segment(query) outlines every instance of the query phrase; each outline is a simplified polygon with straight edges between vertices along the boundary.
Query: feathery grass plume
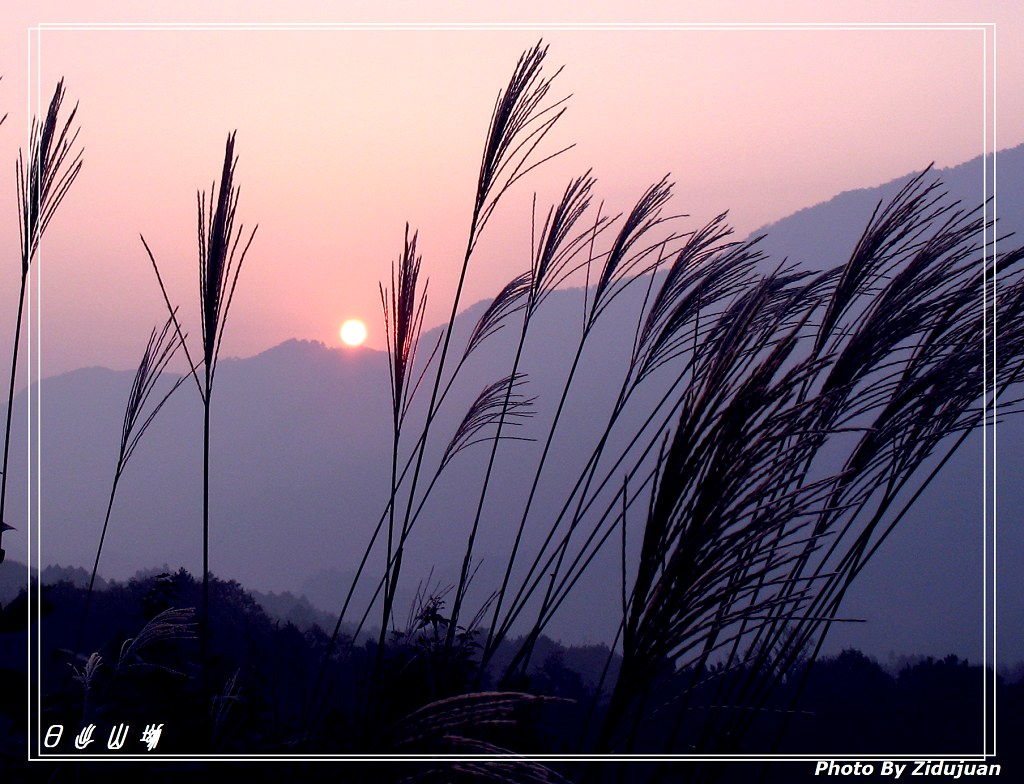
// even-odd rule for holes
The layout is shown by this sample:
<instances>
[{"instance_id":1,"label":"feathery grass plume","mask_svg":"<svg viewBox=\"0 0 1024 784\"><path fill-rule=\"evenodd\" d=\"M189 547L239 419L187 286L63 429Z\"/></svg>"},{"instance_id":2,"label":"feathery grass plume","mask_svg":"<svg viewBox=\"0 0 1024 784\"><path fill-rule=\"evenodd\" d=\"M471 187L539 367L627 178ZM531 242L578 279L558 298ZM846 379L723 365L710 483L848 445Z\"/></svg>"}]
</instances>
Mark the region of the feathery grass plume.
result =
<instances>
[{"instance_id":1,"label":"feathery grass plume","mask_svg":"<svg viewBox=\"0 0 1024 784\"><path fill-rule=\"evenodd\" d=\"M532 160L534 151L565 111L565 107L559 108L572 96L567 96L545 107L541 107L554 79L562 69L546 79L541 76L542 66L548 50L539 43L521 55L512 77L504 91L499 92L492 114L480 167L471 228L469 248L470 252L501 198L513 184L534 168L570 149L570 145L537 161Z\"/></svg>"},{"instance_id":2,"label":"feathery grass plume","mask_svg":"<svg viewBox=\"0 0 1024 784\"><path fill-rule=\"evenodd\" d=\"M79 643L86 624L95 581L119 481L141 438L163 406L188 376L180 376L156 404L143 416L151 396L165 369L182 344L182 339L175 333L170 332L173 323L170 317L160 331L152 330L130 390L123 420L119 450L106 512L84 605L78 637Z\"/></svg>"},{"instance_id":3,"label":"feathery grass plume","mask_svg":"<svg viewBox=\"0 0 1024 784\"><path fill-rule=\"evenodd\" d=\"M835 428L854 423L893 391L890 384L899 372L909 372L909 365L900 370L906 351L907 332L934 322L925 312L948 300L949 292L963 291L962 271L955 275L947 263L933 270L930 284L907 287L914 274L924 270L923 262L935 254L918 252L931 242L932 251L939 249L935 242L962 244L960 253L969 252L970 235L981 226L961 227L942 240L921 240L927 231L956 205L943 204L937 181L925 185L925 172L910 180L891 202L878 204L848 263L821 276L821 282L832 288L814 342L817 353L829 345L834 357L818 386L818 421L809 429L811 440L821 446ZM918 346L942 346L934 329L930 336L917 338ZM959 220L959 212L947 219L944 230L952 228ZM912 289L929 292L925 298L913 299ZM796 473L808 470L810 456L805 464L793 469ZM889 368L885 372L873 370L882 361ZM943 322L954 323L948 307ZM895 292L912 295L902 303ZM874 319L871 326L865 326L865 319ZM943 279L949 287L941 293ZM885 299L885 307L879 307L880 299ZM926 303L934 295L934 304Z\"/></svg>"},{"instance_id":4,"label":"feathery grass plume","mask_svg":"<svg viewBox=\"0 0 1024 784\"><path fill-rule=\"evenodd\" d=\"M496 426L503 417L509 425L519 425L521 420L533 415L532 406L537 398L527 397L513 391L527 383L526 374L519 374L515 376L509 375L485 387L470 406L445 450L440 463L445 467L458 453L475 444L493 440L499 437L497 433L490 436L480 435L485 429ZM501 439L522 440L530 440L502 434Z\"/></svg>"},{"instance_id":5,"label":"feathery grass plume","mask_svg":"<svg viewBox=\"0 0 1024 784\"><path fill-rule=\"evenodd\" d=\"M816 343L816 349L821 350L827 340L835 333L843 315L849 311L851 304L883 279L887 269L898 263L935 218L953 206L937 207L944 194L936 192L940 186L937 180L925 185L924 180L930 170L930 166L907 182L894 198L886 204L880 201L873 213L847 264L843 268L832 298L823 316Z\"/></svg>"},{"instance_id":6,"label":"feathery grass plume","mask_svg":"<svg viewBox=\"0 0 1024 784\"><path fill-rule=\"evenodd\" d=\"M388 504L388 532L384 579L386 588L378 655L383 655L384 644L393 602L391 563L400 571L405 535L401 536L396 552L395 534L396 497L398 492L398 459L402 427L410 400L419 383L410 384L408 376L414 365L426 302L426 284L419 293L417 286L422 257L416 254L417 232L409 240L409 227L406 223L403 251L399 260L397 273L392 264L392 285L389 293L380 284L380 293L385 326L393 407L391 494Z\"/></svg>"},{"instance_id":7,"label":"feathery grass plume","mask_svg":"<svg viewBox=\"0 0 1024 784\"><path fill-rule=\"evenodd\" d=\"M508 282L491 302L476 323L468 341L463 358L468 358L485 340L502 329L506 320L511 316L525 308L532 288L532 273L524 272Z\"/></svg>"},{"instance_id":8,"label":"feathery grass plume","mask_svg":"<svg viewBox=\"0 0 1024 784\"><path fill-rule=\"evenodd\" d=\"M387 749L395 753L414 753L425 754L471 752L471 748L483 746L485 742L475 737L481 730L515 726L516 714L547 704L564 700L519 692L499 691L480 691L446 697L419 708L395 723L386 730L383 740Z\"/></svg>"},{"instance_id":9,"label":"feathery grass plume","mask_svg":"<svg viewBox=\"0 0 1024 784\"><path fill-rule=\"evenodd\" d=\"M562 198L557 205L550 208L539 238L534 244L534 251L531 266L530 313L535 312L550 293L570 275L590 261L573 264L573 260L581 253L587 243L591 243L611 222L611 218L599 216L592 227L572 235L575 226L590 206L593 187L596 181L588 171L568 184Z\"/></svg>"},{"instance_id":10,"label":"feathery grass plume","mask_svg":"<svg viewBox=\"0 0 1024 784\"><path fill-rule=\"evenodd\" d=\"M172 640L196 640L196 626L194 620L194 610L190 608L168 608L149 620L134 638L127 638L122 645L115 670L119 672L134 668L156 668L176 674L182 674L167 667L149 662L143 657L143 653L152 645Z\"/></svg>"},{"instance_id":11,"label":"feathery grass plume","mask_svg":"<svg viewBox=\"0 0 1024 784\"><path fill-rule=\"evenodd\" d=\"M795 343L795 335L778 345L749 378L733 373L738 366L743 366L753 354L758 338L750 329L758 309L767 306L768 287L763 283L749 295L739 299L722 318L717 321L711 340L716 343L715 351L707 353L702 371L696 374L697 389L688 395L691 402L685 407L671 447L663 459L657 496L653 504L651 519L645 529L638 574L632 602L633 614L627 636L633 636L655 573L665 565L665 557L675 545L673 536L682 534L693 538L696 525L708 526L707 514L693 520L677 518L681 504L701 505L728 503L732 495L707 491L703 483L705 479L719 483L713 490L721 490L730 478L744 475L736 466L746 469L748 456L743 450L750 443L737 437L757 429L764 433L764 422L760 420L779 395L778 389L769 394L768 383ZM682 548L688 557L696 557L697 549Z\"/></svg>"},{"instance_id":12,"label":"feathery grass plume","mask_svg":"<svg viewBox=\"0 0 1024 784\"><path fill-rule=\"evenodd\" d=\"M527 642L513 660L513 665L525 666L533 642L543 627L551 618L601 548L614 532L619 520L624 520L625 508L617 518L608 516L616 509L617 500L613 499L603 513L598 516L576 557L572 560L559 583L553 577L533 631L527 636ZM565 550L565 544L578 520L585 516L604 486L612 479L628 453L655 416L653 412L634 438L629 447L625 448L592 497L578 507L576 515L556 554L551 556L539 570L541 574L549 572L553 562L557 560L560 566ZM664 424L657 428L647 447L636 460L626 479L631 479L641 472L648 455L661 438L660 434L670 425L666 419ZM637 500L652 478L649 474L632 498L624 501L624 508ZM774 292L769 294L770 302L784 299L779 292L781 287L775 285ZM655 414L668 401L673 393L669 392L655 408ZM684 369L674 383L673 388L688 377ZM675 404L671 410L677 410L685 398Z\"/></svg>"},{"instance_id":13,"label":"feathery grass plume","mask_svg":"<svg viewBox=\"0 0 1024 784\"><path fill-rule=\"evenodd\" d=\"M416 292L422 257L416 254L418 232L409 240L409 227L406 223L404 246L397 273L392 264L392 287L389 291L380 284L380 294L385 325L393 406L394 428L398 430L408 408L409 400L416 387L407 383L407 376L414 365L427 297L428 281L421 292Z\"/></svg>"},{"instance_id":14,"label":"feathery grass plume","mask_svg":"<svg viewBox=\"0 0 1024 784\"><path fill-rule=\"evenodd\" d=\"M666 176L648 188L635 205L627 217L607 254L596 285L588 321L591 325L623 289L625 281L636 272L636 268L657 246L646 248L638 253L632 253L633 248L639 240L657 226L681 216L661 216L661 209L671 198L673 185ZM641 270L641 274L654 270L656 263Z\"/></svg>"},{"instance_id":15,"label":"feathery grass plume","mask_svg":"<svg viewBox=\"0 0 1024 784\"><path fill-rule=\"evenodd\" d=\"M783 294L785 306L780 317L767 333L762 333L763 346L760 350L762 354L784 347L791 352L798 348L793 343L801 329L805 330L812 313L823 300L823 282L835 278L834 274L815 277L792 290L792 294ZM812 426L798 418L791 422L792 432L789 444L776 444L778 453L773 461L767 464L771 469L772 482L767 491L768 497L773 503L781 500L798 520L801 515L801 508L792 492L792 485L799 466L813 454L814 439L803 434L815 432ZM714 359L720 348L715 335L724 319L712 320L713 331L703 333L698 342L696 323L690 356L694 365L693 378L695 384L706 375L708 358ZM692 317L686 313L693 307L689 295L681 299L672 317L664 322L664 333L682 332L678 324ZM775 560L776 549L783 546L785 529L777 529L775 534L767 537L768 544L758 543L766 560ZM794 357L791 361L809 369L800 382L804 388L827 364L823 358L816 363ZM697 666L699 670L704 667L710 654L719 647L717 631L705 641ZM743 619L733 637L733 647L725 666L732 667L733 658L740 642L747 634L748 621ZM675 340L681 348L686 339L673 337L669 342L660 337L652 343L651 357ZM787 401L794 417L804 409L801 392ZM752 473L748 480L754 485L766 472L749 468ZM739 254L741 258L747 257L749 246L740 246L726 255ZM809 492L821 494L827 486L815 485L808 488ZM727 617L729 604L723 602L719 620ZM800 282L804 276L790 275L788 285ZM808 549L816 548L816 539L804 539ZM712 282L719 272L711 267L707 281ZM749 575L740 573L734 578L734 582L747 580ZM784 336L779 330L793 326L794 331ZM692 407L694 398L689 392L685 404ZM644 575L638 575L638 584L644 591ZM761 575L754 584L764 584L767 578ZM783 563L789 563L794 559L783 555ZM770 508L768 501L761 501L763 508ZM767 396L767 391L762 389L756 395ZM804 505L814 497L803 499Z\"/></svg>"},{"instance_id":16,"label":"feathery grass plume","mask_svg":"<svg viewBox=\"0 0 1024 784\"><path fill-rule=\"evenodd\" d=\"M237 158L234 153L235 131L227 136L219 188L214 181L208 196L197 190L197 229L199 252L199 276L203 379L199 379L198 364L193 361L154 256L145 240L141 238L158 280L171 320L180 339L204 407L203 524L203 581L201 618L200 625L204 664L208 650L209 588L209 483L211 399L220 347L239 273L258 227L254 227L243 245L244 234L242 225L235 226L239 189L233 184Z\"/></svg>"},{"instance_id":17,"label":"feathery grass plume","mask_svg":"<svg viewBox=\"0 0 1024 784\"><path fill-rule=\"evenodd\" d=\"M903 259L901 269L890 276L881 292L842 290L843 281L852 276L844 271L827 312L837 311L836 300L849 300L845 307L858 313L858 321L843 331L843 342L836 351L836 358L821 386L823 403L819 408L820 422L858 423L876 411L879 418L867 429L850 456L852 472L841 484L837 492L857 495L856 487L870 487L868 468L879 458L884 461L888 451L879 448L886 438L881 429L905 406L923 405L921 382L938 363L960 359L973 326L973 296L980 296L980 282L974 272L979 249L973 239L982 228L981 220L956 213L936 230L936 234L922 243L916 235L952 207L934 206L940 195L925 203L922 197L931 193L938 185L921 186L920 175L905 187L898 199L918 206L906 219L919 228L914 237L906 242L887 241L892 230L883 223L871 226L865 235L876 245L887 245L887 255ZM949 378L937 388L949 391L955 380ZM830 519L826 516L818 527L829 527ZM840 402L847 408L840 415ZM846 402L856 396L856 405ZM847 267L857 263L855 257ZM821 345L820 332L816 347Z\"/></svg>"},{"instance_id":18,"label":"feathery grass plume","mask_svg":"<svg viewBox=\"0 0 1024 784\"><path fill-rule=\"evenodd\" d=\"M90 714L90 699L94 681L103 662L102 656L97 652L92 652L81 670L72 665L73 679L80 684L82 691L82 706L81 717L84 721Z\"/></svg>"},{"instance_id":19,"label":"feathery grass plume","mask_svg":"<svg viewBox=\"0 0 1024 784\"><path fill-rule=\"evenodd\" d=\"M579 556L573 562L573 564L582 564L584 568L588 564L589 564L598 547L602 546L608 535L609 535L613 527L607 527L602 535L598 536L599 531L595 526L590 535L585 543L585 547L591 547L591 541L596 542L593 551L589 556L585 556L582 550ZM802 289L801 299L806 303L813 303L820 300L821 281L812 281ZM801 323L807 321L807 315L801 316L802 311L799 309L793 314L785 315L779 323L781 325L788 323ZM694 329L693 352L697 356L697 345L703 345L710 346L716 351L720 350L717 341L707 341L705 338L701 337L699 344L696 338L697 331ZM748 286L740 277L736 283L735 288L731 287L726 287L725 291L741 291L743 287ZM764 351L766 350L778 339L770 335L765 335ZM565 586L564 590L568 590L575 581L575 577L570 578L567 574L561 584ZM548 572L551 566L552 560L549 558L545 565L539 569L540 572ZM545 622L543 614L539 616L538 624L535 626L535 630ZM693 379L700 373L707 373L706 368L698 372L694 368L693 375ZM681 306L685 308L692 308L692 303L681 302ZM751 254L750 248L740 252L745 256ZM638 339L638 345L642 347L646 341ZM560 600L551 603L551 607L556 607ZM581 511L585 510L583 504L583 500L581 497ZM695 367L692 361L686 365L690 367ZM697 300L697 306L696 311L699 312L699 300ZM800 277L794 277L791 282L795 282ZM647 335L654 334L654 330L650 330ZM554 577L550 585L555 586ZM550 617L551 610L549 608L548 613L548 617ZM578 570L577 576L583 573ZM814 432L809 428L807 428L808 432ZM678 330L677 325L672 328ZM591 501L587 503L588 508L591 503ZM564 539L561 547L564 548ZM528 598L529 592L524 595ZM539 558L536 563L541 563ZM681 310L677 312L685 312L685 310ZM681 341L678 345L682 347ZM536 636L531 634L530 638ZM671 335L671 332L666 334ZM548 604L547 599L545 604Z\"/></svg>"},{"instance_id":20,"label":"feathery grass plume","mask_svg":"<svg viewBox=\"0 0 1024 784\"><path fill-rule=\"evenodd\" d=\"M215 203L214 198L215 183L211 188L208 199L204 201L203 195L197 192L197 198L200 281L200 299L202 320L204 363L207 375L206 394L211 392L221 342L240 269L256 231L255 227L239 253L238 246L243 237L243 228L240 224L236 231L234 225L240 189L234 186L234 175L237 158L234 154L235 131L227 136L220 184Z\"/></svg>"},{"instance_id":21,"label":"feathery grass plume","mask_svg":"<svg viewBox=\"0 0 1024 784\"><path fill-rule=\"evenodd\" d=\"M669 400L672 393L686 378L687 369L681 371L666 394L591 494L591 488L608 439L619 417L635 389L654 368L667 361L666 353L678 351L675 333L685 321L679 314L699 315L703 305L712 306L719 299L740 290L751 281L751 270L761 255L750 248L757 240L739 248L721 242L730 233L727 228L718 229L723 215L690 238L679 252L653 305L646 323L638 321L633 353L625 379L604 431L584 470L563 506L536 556L507 616L495 637L500 640L538 587L541 575L548 575L548 585L534 626L513 662L524 670L528 664L532 645L563 600L614 530L614 521L608 524L610 507L591 529L563 577L559 575L569 551L569 545L584 516L610 481L632 447ZM623 250L633 244L639 236L620 232L604 270L628 270L655 247L645 248L628 259ZM687 265L715 255L719 256L719 267L726 275L708 275L699 269L690 276L698 290L689 294L689 303L684 296L687 287L679 285L679 274ZM652 214L642 217L645 210L667 198L667 190L652 202L650 197L661 189L654 185L638 204L629 221L639 232L665 221ZM604 289L607 298L596 295L593 314L599 315L609 302L630 284L628 280ZM578 498L575 513L570 516L567 529L552 555L543 559L574 499ZM646 267L646 272L658 269L664 259L666 242L662 242L657 260ZM654 436L639 459L644 460L658 439ZM621 275L613 273L604 275L605 280L616 281ZM666 313L672 313L676 318L661 325ZM708 291L703 302L698 289L706 287Z\"/></svg>"},{"instance_id":22,"label":"feathery grass plume","mask_svg":"<svg viewBox=\"0 0 1024 784\"><path fill-rule=\"evenodd\" d=\"M213 196L216 185L211 187L208 200L204 201L203 195L197 192L197 213L200 278L200 303L201 307L205 380L203 389L204 421L203 556L202 637L204 652L208 650L209 590L209 472L211 399L219 350L239 272L256 231L255 227L239 253L238 247L243 235L243 227L234 228L239 191L234 185L234 173L237 160L234 155L235 132L227 136L222 174L216 203Z\"/></svg>"},{"instance_id":23,"label":"feathery grass plume","mask_svg":"<svg viewBox=\"0 0 1024 784\"><path fill-rule=\"evenodd\" d=\"M71 128L79 105L74 106L62 125L59 116L65 93L63 78L58 83L49 105L46 117L42 123L35 119L30 130L30 150L27 165L20 150L17 165L18 199L21 218L19 228L23 274L27 274L28 269L43 234L81 169L83 151L72 152L80 130Z\"/></svg>"},{"instance_id":24,"label":"feathery grass plume","mask_svg":"<svg viewBox=\"0 0 1024 784\"><path fill-rule=\"evenodd\" d=\"M33 119L30 131L28 162L20 149L16 166L21 262L21 281L13 344L3 452L3 462L0 475L0 545L3 532L14 527L7 526L4 516L9 466L9 452L12 423L13 398L16 385L20 338L29 269L45 230L80 172L82 164L82 149L73 150L80 129L72 127L77 110L77 103L62 123L60 114L65 95L64 83L62 78L57 84L44 120ZM0 563L6 553L0 546Z\"/></svg>"},{"instance_id":25,"label":"feathery grass plume","mask_svg":"<svg viewBox=\"0 0 1024 784\"><path fill-rule=\"evenodd\" d=\"M672 362L684 352L687 346L693 347L700 342L700 316L702 312L714 312L719 303L750 283L756 263L764 257L753 249L753 242L743 245L725 241L734 231L725 222L728 213L723 213L689 236L669 267L637 337L634 359L637 384L660 366Z\"/></svg>"}]
</instances>

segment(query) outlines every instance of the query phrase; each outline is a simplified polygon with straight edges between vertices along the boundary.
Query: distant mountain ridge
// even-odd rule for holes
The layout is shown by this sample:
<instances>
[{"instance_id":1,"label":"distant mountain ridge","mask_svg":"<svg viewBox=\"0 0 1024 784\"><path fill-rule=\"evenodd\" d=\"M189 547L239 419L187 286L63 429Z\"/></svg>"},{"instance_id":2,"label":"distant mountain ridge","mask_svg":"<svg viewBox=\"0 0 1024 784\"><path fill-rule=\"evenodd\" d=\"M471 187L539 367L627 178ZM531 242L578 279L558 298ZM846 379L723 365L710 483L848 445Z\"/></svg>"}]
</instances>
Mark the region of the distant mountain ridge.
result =
<instances>
[{"instance_id":1,"label":"distant mountain ridge","mask_svg":"<svg viewBox=\"0 0 1024 784\"><path fill-rule=\"evenodd\" d=\"M211 566L215 573L263 592L306 594L321 610L336 612L364 547L385 506L389 492L391 423L386 353L380 351L333 349L314 341L290 340L250 358L222 360L212 418ZM980 531L981 484L972 468L980 459L980 446L970 441L947 475L953 478L923 498L921 508L903 524L849 596L847 615L870 618L869 629L836 630L834 647L846 641L870 652L981 656L981 550L957 551L958 531L969 525ZM133 374L90 367L41 381L42 561L91 568L111 481L124 404ZM119 488L100 572L117 580L159 562L200 570L202 412L193 385L185 384L171 399L143 441ZM877 187L848 192L766 227L762 246L776 264L783 257L818 268L843 262L878 201L894 194L906 178ZM412 554L399 612L404 614L418 583L444 585L457 582L466 528L471 520L479 458L460 454L460 479L442 481L409 544ZM530 393L553 405L578 329L582 290L555 291L535 325L523 367L530 376ZM629 352L633 326L602 331L589 352L563 428L569 444L592 440L593 413L608 404L619 382L615 362ZM479 548L481 586L498 582L512 522L502 518L529 482L530 444L510 444L502 450ZM516 327L512 324L471 358L438 423L438 434L450 433L479 389L508 372ZM616 627L605 580L594 578L550 630L571 644L609 640ZM1024 229L1024 145L999 152L999 219L1009 229ZM1024 532L1017 526L1001 529L1000 619L1004 629L1024 626L1024 599L1008 590L1024 549ZM981 158L936 173L965 205L981 198ZM1013 420L1000 431L1004 478L1019 472L1021 423ZM575 454L565 447L555 458L541 493L543 504L560 503L556 487L571 471ZM486 303L477 303L458 318L454 346L462 343ZM26 561L24 534L4 537L10 557ZM1021 509L1015 489L1004 481L1000 509ZM24 393L17 400L15 443L24 443ZM12 495L12 520L25 513L23 493ZM616 302L623 318L642 291ZM1010 658L1024 658L1024 641L1011 641ZM434 345L438 330L423 335L423 346ZM24 476L24 463L13 467L12 482ZM912 570L901 568L909 557L921 559ZM544 413L530 426L542 433ZM372 585L358 595L367 602Z\"/></svg>"},{"instance_id":2,"label":"distant mountain ridge","mask_svg":"<svg viewBox=\"0 0 1024 784\"><path fill-rule=\"evenodd\" d=\"M821 203L804 208L779 221L765 225L753 232L751 236L766 235L761 245L772 258L780 259L786 257L814 268L824 267L844 260L836 251L852 249L873 210L880 200L892 198L914 173L910 173L877 186L845 191ZM1024 232L1024 144L989 154L986 159L979 157L955 166L940 169L934 168L926 175L928 180L938 178L952 197L961 201L962 206L969 209L982 204L986 197L985 185L987 181L989 195L995 195L993 207L1002 234L1008 231Z\"/></svg>"}]
</instances>

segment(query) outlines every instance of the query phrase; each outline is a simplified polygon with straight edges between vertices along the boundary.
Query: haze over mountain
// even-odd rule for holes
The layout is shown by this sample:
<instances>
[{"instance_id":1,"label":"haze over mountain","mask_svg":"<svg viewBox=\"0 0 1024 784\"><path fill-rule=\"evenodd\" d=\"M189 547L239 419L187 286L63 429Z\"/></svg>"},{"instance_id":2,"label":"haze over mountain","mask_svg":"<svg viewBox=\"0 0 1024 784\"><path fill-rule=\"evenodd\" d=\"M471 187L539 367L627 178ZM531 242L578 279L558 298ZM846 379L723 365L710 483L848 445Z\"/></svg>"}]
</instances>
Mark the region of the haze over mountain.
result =
<instances>
[{"instance_id":1,"label":"haze over mountain","mask_svg":"<svg viewBox=\"0 0 1024 784\"><path fill-rule=\"evenodd\" d=\"M383 351L334 349L315 342L291 340L248 359L224 359L219 366L212 413L211 569L261 591L304 593L316 605L335 612L388 498L391 430L387 359ZM854 645L875 654L958 654L981 660L984 604L982 439L972 436L854 585L842 614L869 622L834 629L825 650ZM41 381L41 562L91 567L109 494L125 401L134 373L88 367ZM161 411L122 478L100 567L101 575L121 579L155 564L201 571L202 409L193 383L187 381ZM644 285L619 299L585 354L556 446L541 485L525 548L532 553L545 531L535 520L557 512L618 390ZM412 534L398 614L402 619L420 581L431 591L456 583L487 451L479 445L458 455L438 484ZM763 246L775 264L785 257L818 269L846 259L877 202L896 193L905 178L874 188L845 193L765 228ZM532 327L523 366L538 413L514 435L544 434L579 336L583 290L555 291ZM508 442L500 452L477 549L474 606L499 583L539 448L538 443ZM1016 589L1024 544L1016 477L1021 474L1023 422L1012 417L999 429L999 626L1005 630L1024 626L1024 600ZM549 630L567 642L610 641L616 627L618 556L614 549L600 557ZM514 321L470 358L438 421L438 442L425 463L431 466L479 389L508 373L518 330ZM1024 146L999 152L998 218L1004 228L1024 228ZM981 158L938 173L950 192L970 206L982 199ZM15 451L11 520L24 519L24 450ZM460 346L487 303L478 303L459 315L453 345ZM1003 661L1024 658L1024 642L1002 632L999 653ZM16 399L14 444L25 444L25 393ZM26 536L20 532L4 537L9 557L25 561ZM437 329L423 335L421 352L427 354L441 333ZM371 561L371 574L380 575L385 557L379 546ZM375 585L368 580L359 595L364 605ZM639 425L628 418L623 433Z\"/></svg>"}]
</instances>

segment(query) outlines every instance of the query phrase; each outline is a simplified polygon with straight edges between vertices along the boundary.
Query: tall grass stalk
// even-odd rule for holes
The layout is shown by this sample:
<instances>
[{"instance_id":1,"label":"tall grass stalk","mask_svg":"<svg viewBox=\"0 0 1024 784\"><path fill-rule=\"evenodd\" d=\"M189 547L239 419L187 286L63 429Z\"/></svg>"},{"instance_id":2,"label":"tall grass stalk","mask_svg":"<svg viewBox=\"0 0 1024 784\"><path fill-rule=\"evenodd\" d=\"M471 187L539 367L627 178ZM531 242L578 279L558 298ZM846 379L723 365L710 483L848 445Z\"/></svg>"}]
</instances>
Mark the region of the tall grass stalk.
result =
<instances>
[{"instance_id":1,"label":"tall grass stalk","mask_svg":"<svg viewBox=\"0 0 1024 784\"><path fill-rule=\"evenodd\" d=\"M174 382L166 393L147 410L148 403L162 374L182 344L182 338L170 331L174 321L169 317L161 330L153 329L134 377L123 419L119 450L102 529L84 604L76 648L80 646L82 635L87 624L89 610L99 563L120 479L141 438L170 397L189 376L183 374Z\"/></svg>"},{"instance_id":2,"label":"tall grass stalk","mask_svg":"<svg viewBox=\"0 0 1024 784\"><path fill-rule=\"evenodd\" d=\"M5 514L9 469L9 455L14 395L16 386L20 339L29 271L42 237L54 215L80 172L82 164L82 149L74 150L80 128L72 128L78 105L74 107L64 120L60 116L65 90L62 78L57 84L44 120L33 119L30 130L28 162L20 149L16 167L21 265L21 277L13 345L4 439L2 472L0 476L0 545L4 531L13 528L7 524ZM6 552L0 546L0 563Z\"/></svg>"},{"instance_id":3,"label":"tall grass stalk","mask_svg":"<svg viewBox=\"0 0 1024 784\"><path fill-rule=\"evenodd\" d=\"M210 571L209 563L210 427L211 402L220 348L240 269L256 233L257 226L245 237L242 225L235 226L239 189L233 184L237 158L234 152L235 132L227 136L219 189L215 180L208 195L197 191L197 227L199 254L199 283L202 342L202 380L188 351L184 336L162 279L154 256L144 238L143 243L155 272L173 324L185 350L203 405L203 582L200 627L205 673L209 647L209 593Z\"/></svg>"},{"instance_id":4,"label":"tall grass stalk","mask_svg":"<svg viewBox=\"0 0 1024 784\"><path fill-rule=\"evenodd\" d=\"M409 228L407 223L403 251L399 260L397 274L393 264L392 271L392 285L389 293L381 284L380 290L388 352L392 402L392 427L391 495L388 505L388 534L384 578L386 586L391 584L392 557L395 552L395 500L398 490L398 470L400 438L409 403L418 383L410 383L410 376L414 366L426 303L426 284L421 294L417 290L421 258L416 252L417 234L409 240ZM385 597L378 649L378 657L382 656L391 614L393 594Z\"/></svg>"}]
</instances>

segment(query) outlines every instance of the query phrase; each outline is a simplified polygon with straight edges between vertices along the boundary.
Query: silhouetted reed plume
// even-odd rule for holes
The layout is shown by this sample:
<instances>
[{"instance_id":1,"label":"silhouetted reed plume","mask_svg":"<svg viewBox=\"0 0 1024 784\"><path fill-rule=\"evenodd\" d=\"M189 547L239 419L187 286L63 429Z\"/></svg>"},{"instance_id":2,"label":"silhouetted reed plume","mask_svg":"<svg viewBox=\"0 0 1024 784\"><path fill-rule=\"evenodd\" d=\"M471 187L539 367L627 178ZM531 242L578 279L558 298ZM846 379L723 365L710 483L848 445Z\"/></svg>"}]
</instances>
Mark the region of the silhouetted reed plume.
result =
<instances>
[{"instance_id":1,"label":"silhouetted reed plume","mask_svg":"<svg viewBox=\"0 0 1024 784\"><path fill-rule=\"evenodd\" d=\"M79 640L86 625L99 563L119 482L124 471L140 440L168 399L189 376L181 375L152 406L146 408L163 372L182 344L183 338L171 331L174 321L170 317L159 332L153 328L132 382L123 420L119 450L105 516L87 592L82 616Z\"/></svg>"},{"instance_id":2,"label":"silhouetted reed plume","mask_svg":"<svg viewBox=\"0 0 1024 784\"><path fill-rule=\"evenodd\" d=\"M20 340L29 270L45 230L80 172L82 164L82 149L73 150L80 129L72 128L78 105L62 120L60 116L65 94L63 79L57 83L44 120L33 119L30 131L28 161L20 150L16 166L21 264L21 278L13 345L4 439L2 473L0 477L0 545L4 531L12 528L4 517L9 473L9 454L14 393L16 384ZM4 550L0 546L0 563L4 557Z\"/></svg>"},{"instance_id":3,"label":"silhouetted reed plume","mask_svg":"<svg viewBox=\"0 0 1024 784\"><path fill-rule=\"evenodd\" d=\"M173 324L187 356L204 407L203 528L203 584L201 618L201 637L205 652L208 644L209 594L209 476L211 400L220 348L240 269L256 232L256 227L245 237L242 225L235 226L239 189L233 184L237 159L234 153L235 132L227 136L219 189L215 181L207 195L197 191L197 213L199 256L199 284L202 339L202 358L203 378L198 377L198 365L192 359L153 254L143 237L143 243L155 271Z\"/></svg>"}]
</instances>

